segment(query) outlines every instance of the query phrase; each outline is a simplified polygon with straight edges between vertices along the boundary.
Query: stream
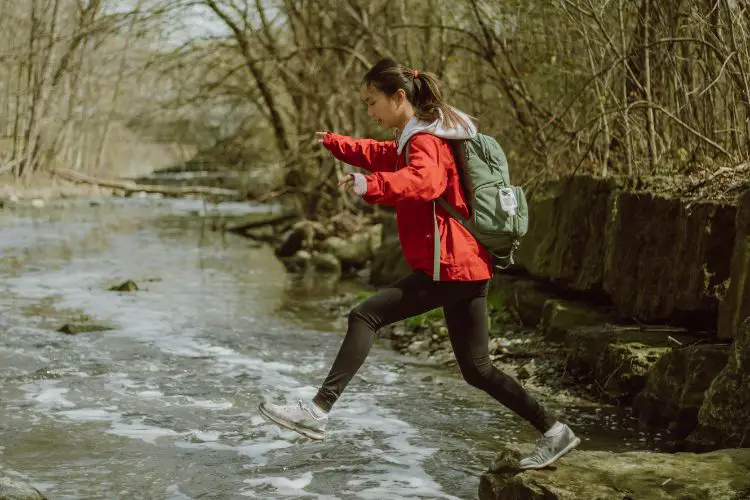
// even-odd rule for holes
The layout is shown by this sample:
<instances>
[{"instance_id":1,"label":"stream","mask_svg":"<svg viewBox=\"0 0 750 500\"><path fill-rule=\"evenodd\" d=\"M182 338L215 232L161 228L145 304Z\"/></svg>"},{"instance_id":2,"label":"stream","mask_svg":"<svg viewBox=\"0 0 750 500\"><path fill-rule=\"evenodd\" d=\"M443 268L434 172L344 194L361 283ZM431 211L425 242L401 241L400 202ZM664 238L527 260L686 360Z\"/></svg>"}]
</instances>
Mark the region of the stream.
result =
<instances>
[{"instance_id":1,"label":"stream","mask_svg":"<svg viewBox=\"0 0 750 500\"><path fill-rule=\"evenodd\" d=\"M174 499L289 498L324 499L475 498L479 479L503 442L532 442L537 436L534 430L492 399L465 384L455 369L429 365L377 345L333 411L325 442L313 442L265 422L256 409L261 400L288 402L313 396L342 340L341 317L322 305L328 299L359 290L356 284L293 280L267 246L211 230L202 201L131 198L101 200L60 200L42 208L22 207L0 210L0 471L32 484L52 500L128 498ZM591 406L559 409L583 439L582 448L621 451L647 448L644 436L630 430L632 422L616 410ZM112 325L108 331L67 335L57 331L64 323L88 318ZM268 211L268 207L226 204L208 207L226 214ZM127 293L106 290L130 278L141 290Z\"/></svg>"}]
</instances>

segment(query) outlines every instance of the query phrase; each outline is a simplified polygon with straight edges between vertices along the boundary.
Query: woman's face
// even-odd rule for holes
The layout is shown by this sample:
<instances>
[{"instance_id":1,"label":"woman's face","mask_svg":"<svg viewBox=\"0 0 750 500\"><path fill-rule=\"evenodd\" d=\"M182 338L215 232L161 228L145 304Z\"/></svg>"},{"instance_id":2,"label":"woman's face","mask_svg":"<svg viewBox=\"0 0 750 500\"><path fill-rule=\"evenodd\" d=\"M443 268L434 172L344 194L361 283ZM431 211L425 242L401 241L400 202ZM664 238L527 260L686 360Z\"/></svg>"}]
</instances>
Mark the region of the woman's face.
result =
<instances>
[{"instance_id":1,"label":"woman's face","mask_svg":"<svg viewBox=\"0 0 750 500\"><path fill-rule=\"evenodd\" d=\"M389 97L381 91L370 85L364 84L361 88L361 96L363 101L367 106L368 115L380 125L385 128L398 128L400 121L400 109L401 102L405 99L400 95L401 91Z\"/></svg>"}]
</instances>

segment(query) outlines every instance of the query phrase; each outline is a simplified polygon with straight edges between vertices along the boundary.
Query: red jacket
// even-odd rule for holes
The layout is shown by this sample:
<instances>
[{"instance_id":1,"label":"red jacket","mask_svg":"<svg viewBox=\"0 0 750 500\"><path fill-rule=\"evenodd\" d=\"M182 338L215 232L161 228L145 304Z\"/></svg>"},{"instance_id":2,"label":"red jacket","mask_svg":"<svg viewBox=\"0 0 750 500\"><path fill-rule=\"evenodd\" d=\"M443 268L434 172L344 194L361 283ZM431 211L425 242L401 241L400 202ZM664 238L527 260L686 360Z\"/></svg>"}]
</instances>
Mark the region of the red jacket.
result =
<instances>
[{"instance_id":1,"label":"red jacket","mask_svg":"<svg viewBox=\"0 0 750 500\"><path fill-rule=\"evenodd\" d=\"M405 164L405 154L398 155L396 141L380 142L369 139L358 140L328 132L322 144L342 162L368 170L372 173L365 176L367 181L367 193L362 197L366 202L393 206L396 212L399 237L406 262L412 270L420 270L432 276L433 272L434 235L433 200L441 196L465 217L469 215L466 201L460 185L457 168L449 144L444 140L428 133L417 134L410 139L409 150L409 165ZM436 204L437 221L441 242L440 281L459 281L488 280L493 274L491 259L485 248L456 220L447 213L440 205Z\"/></svg>"}]
</instances>

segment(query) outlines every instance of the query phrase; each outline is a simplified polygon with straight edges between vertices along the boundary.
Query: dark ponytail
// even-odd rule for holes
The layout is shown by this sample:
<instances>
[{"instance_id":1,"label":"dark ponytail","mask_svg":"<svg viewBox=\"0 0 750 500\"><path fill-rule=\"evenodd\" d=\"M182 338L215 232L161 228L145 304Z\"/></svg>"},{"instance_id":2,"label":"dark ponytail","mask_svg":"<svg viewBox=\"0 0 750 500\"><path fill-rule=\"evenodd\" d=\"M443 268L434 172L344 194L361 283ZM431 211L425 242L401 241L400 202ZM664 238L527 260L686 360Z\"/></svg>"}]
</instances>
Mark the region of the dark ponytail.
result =
<instances>
[{"instance_id":1,"label":"dark ponytail","mask_svg":"<svg viewBox=\"0 0 750 500\"><path fill-rule=\"evenodd\" d=\"M370 85L390 97L400 89L404 90L407 98L414 108L416 117L423 121L432 122L440 118L441 112L446 126L460 125L467 129L470 125L458 115L453 107L444 102L441 86L438 77L433 73L410 69L399 65L391 59L381 59L363 76L363 84Z\"/></svg>"}]
</instances>

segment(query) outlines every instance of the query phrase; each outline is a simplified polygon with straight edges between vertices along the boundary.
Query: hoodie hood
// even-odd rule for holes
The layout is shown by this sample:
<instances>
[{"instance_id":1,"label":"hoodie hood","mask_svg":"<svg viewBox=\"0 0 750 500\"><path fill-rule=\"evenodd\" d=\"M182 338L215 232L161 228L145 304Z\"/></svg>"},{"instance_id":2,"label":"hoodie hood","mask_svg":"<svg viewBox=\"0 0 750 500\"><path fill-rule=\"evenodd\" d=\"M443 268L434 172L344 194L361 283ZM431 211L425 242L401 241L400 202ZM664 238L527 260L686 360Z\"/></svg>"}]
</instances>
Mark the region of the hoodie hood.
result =
<instances>
[{"instance_id":1,"label":"hoodie hood","mask_svg":"<svg viewBox=\"0 0 750 500\"><path fill-rule=\"evenodd\" d=\"M477 132L476 126L467 114L454 108L454 110L463 123L458 123L448 126L444 123L442 112L440 118L430 123L419 120L415 115L408 121L404 129L397 140L397 152L400 155L411 137L419 133L427 133L445 139L469 139L474 137Z\"/></svg>"}]
</instances>

